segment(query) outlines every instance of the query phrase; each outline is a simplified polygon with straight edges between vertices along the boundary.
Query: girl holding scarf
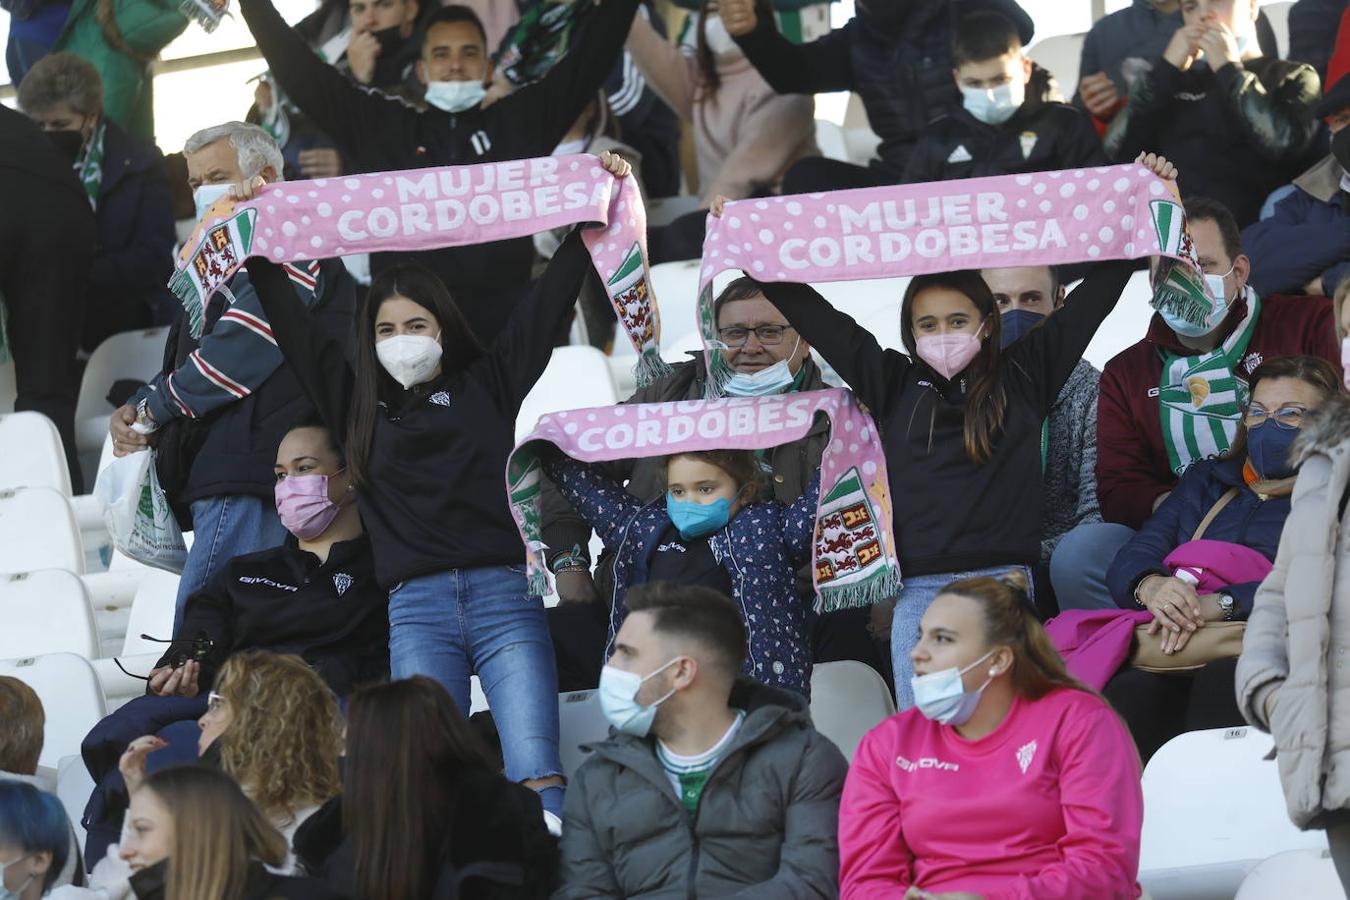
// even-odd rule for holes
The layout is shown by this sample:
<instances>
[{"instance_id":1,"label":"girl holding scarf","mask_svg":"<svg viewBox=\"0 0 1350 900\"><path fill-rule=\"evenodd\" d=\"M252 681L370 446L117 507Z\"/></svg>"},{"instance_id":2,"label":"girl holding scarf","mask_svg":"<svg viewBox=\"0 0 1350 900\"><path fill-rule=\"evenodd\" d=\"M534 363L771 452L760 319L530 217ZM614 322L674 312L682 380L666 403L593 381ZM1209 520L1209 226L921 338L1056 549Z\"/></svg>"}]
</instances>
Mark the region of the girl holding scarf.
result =
<instances>
[{"instance_id":1,"label":"girl holding scarf","mask_svg":"<svg viewBox=\"0 0 1350 900\"><path fill-rule=\"evenodd\" d=\"M356 366L350 366L338 346L316 335L280 268L256 257L246 263L280 349L331 431L346 435L343 448L375 555L376 581L389 592L390 662L393 679L427 674L445 686L462 712L470 709L470 675L479 675L501 737L507 777L540 791L544 808L560 816L562 799L556 667L541 598L529 595L520 542L501 479L514 444L514 424L520 405L546 367L555 337L564 329L591 261L576 230L564 240L539 282L489 350L482 349L444 285L429 271L417 266L399 266L377 277L357 314ZM626 177L632 169L619 157L605 153L601 162L614 177Z\"/></svg>"},{"instance_id":2,"label":"girl holding scarf","mask_svg":"<svg viewBox=\"0 0 1350 900\"><path fill-rule=\"evenodd\" d=\"M911 652L918 638L918 622L942 586L956 579L997 574L1018 566L1028 575L1039 558L1041 522L1041 425L1099 326L1115 306L1130 276L1132 262L1116 261L1097 264L1053 318L1003 351L998 306L978 270L927 275L913 278L900 305L901 335L908 354L882 349L872 333L836 309L807 284L763 283L763 293L797 330L830 363L877 420L886 453L904 586L898 596L891 636L897 704L901 710L913 706ZM1159 156L1141 154L1138 161L1166 180L1176 177L1175 167Z\"/></svg>"}]
</instances>

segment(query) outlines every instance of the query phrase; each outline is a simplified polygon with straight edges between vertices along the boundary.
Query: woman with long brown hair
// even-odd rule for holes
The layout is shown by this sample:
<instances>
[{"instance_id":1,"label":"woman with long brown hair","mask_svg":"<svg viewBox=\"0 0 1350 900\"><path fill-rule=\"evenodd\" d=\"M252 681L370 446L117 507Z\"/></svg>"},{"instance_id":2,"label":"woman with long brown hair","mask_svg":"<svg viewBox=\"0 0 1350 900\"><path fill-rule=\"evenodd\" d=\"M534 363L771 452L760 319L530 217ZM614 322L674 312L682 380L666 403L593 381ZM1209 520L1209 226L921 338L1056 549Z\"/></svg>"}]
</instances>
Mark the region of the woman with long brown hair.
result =
<instances>
[{"instance_id":1,"label":"woman with long brown hair","mask_svg":"<svg viewBox=\"0 0 1350 900\"><path fill-rule=\"evenodd\" d=\"M1139 761L1126 728L1104 699L1068 675L1047 635L1029 608L1025 575L1016 570L999 578L977 577L946 584L924 614L912 656L917 706L880 723L859 744L844 788L839 821L841 897L1020 896L1044 898L1089 897L1112 900L1138 897L1136 879L1143 808Z\"/></svg>"},{"instance_id":2,"label":"woman with long brown hair","mask_svg":"<svg viewBox=\"0 0 1350 900\"><path fill-rule=\"evenodd\" d=\"M335 889L362 900L419 900L432 896L456 896L471 900L541 900L550 894L557 871L557 844L545 826L542 808L533 792L504 778L489 759L488 752L443 687L429 677L419 676L363 689L353 694L348 711L345 791L312 817L296 835L295 849L307 869Z\"/></svg>"},{"instance_id":3,"label":"woman with long brown hair","mask_svg":"<svg viewBox=\"0 0 1350 900\"><path fill-rule=\"evenodd\" d=\"M130 885L137 900L257 900L279 898L291 900L323 900L340 897L316 880L273 875L264 866L280 866L287 854L286 841L228 775L206 766L191 765L168 768L147 777L132 794L127 831L119 852L132 871Z\"/></svg>"},{"instance_id":4,"label":"woman with long brown hair","mask_svg":"<svg viewBox=\"0 0 1350 900\"><path fill-rule=\"evenodd\" d=\"M990 574L1016 565L1028 573L1039 562L1042 519L1043 423L1096 331L1120 298L1132 270L1129 260L1098 263L1052 318L1005 350L1001 349L1000 315L992 293L977 270L915 276L909 284L900 308L900 332L907 354L881 348L873 334L830 304L807 284L763 283L763 293L805 340L825 358L876 418L886 453L896 538L904 580L890 632L897 704L902 710L912 705L910 650L916 645L918 620L943 585L955 579ZM1137 159L1162 178L1175 178L1175 166L1151 154Z\"/></svg>"}]
</instances>

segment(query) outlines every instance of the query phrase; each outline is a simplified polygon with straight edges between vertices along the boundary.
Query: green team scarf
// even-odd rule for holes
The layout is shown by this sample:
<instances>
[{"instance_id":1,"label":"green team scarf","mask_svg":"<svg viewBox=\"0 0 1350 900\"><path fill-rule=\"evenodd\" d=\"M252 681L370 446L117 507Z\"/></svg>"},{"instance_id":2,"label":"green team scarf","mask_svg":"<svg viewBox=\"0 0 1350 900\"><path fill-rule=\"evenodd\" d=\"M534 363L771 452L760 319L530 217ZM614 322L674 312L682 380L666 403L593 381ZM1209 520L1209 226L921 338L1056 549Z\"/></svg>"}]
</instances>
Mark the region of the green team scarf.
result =
<instances>
[{"instance_id":1,"label":"green team scarf","mask_svg":"<svg viewBox=\"0 0 1350 900\"><path fill-rule=\"evenodd\" d=\"M97 203L101 188L103 174L102 167L104 156L104 141L106 130L106 121L101 117L82 155L75 165L76 174L79 179L93 209L97 211Z\"/></svg>"},{"instance_id":2,"label":"green team scarf","mask_svg":"<svg viewBox=\"0 0 1350 900\"><path fill-rule=\"evenodd\" d=\"M1162 434L1170 469L1178 476L1195 461L1216 457L1229 449L1249 397L1247 384L1236 372L1237 366L1245 354L1259 317L1260 302L1255 292L1247 289L1247 311L1243 320L1222 345L1207 353L1185 357L1162 350L1163 368L1159 392Z\"/></svg>"}]
</instances>

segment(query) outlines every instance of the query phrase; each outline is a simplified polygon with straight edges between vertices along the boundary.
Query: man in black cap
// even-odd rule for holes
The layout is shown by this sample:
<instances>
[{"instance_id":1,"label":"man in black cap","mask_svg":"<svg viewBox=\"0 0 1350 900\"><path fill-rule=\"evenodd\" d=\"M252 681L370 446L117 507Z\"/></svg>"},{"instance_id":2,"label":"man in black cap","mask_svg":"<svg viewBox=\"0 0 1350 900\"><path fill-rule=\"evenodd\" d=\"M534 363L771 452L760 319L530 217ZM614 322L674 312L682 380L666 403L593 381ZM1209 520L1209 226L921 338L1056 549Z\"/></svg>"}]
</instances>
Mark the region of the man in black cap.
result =
<instances>
[{"instance_id":1,"label":"man in black cap","mask_svg":"<svg viewBox=\"0 0 1350 900\"><path fill-rule=\"evenodd\" d=\"M1252 262L1252 286L1261 295L1302 292L1312 295L1334 296L1337 287L1350 272L1350 173L1350 106L1350 73L1337 79L1314 110L1317 117L1325 120L1331 134L1330 153L1293 181L1293 190L1276 204L1272 215L1245 228L1241 242Z\"/></svg>"}]
</instances>

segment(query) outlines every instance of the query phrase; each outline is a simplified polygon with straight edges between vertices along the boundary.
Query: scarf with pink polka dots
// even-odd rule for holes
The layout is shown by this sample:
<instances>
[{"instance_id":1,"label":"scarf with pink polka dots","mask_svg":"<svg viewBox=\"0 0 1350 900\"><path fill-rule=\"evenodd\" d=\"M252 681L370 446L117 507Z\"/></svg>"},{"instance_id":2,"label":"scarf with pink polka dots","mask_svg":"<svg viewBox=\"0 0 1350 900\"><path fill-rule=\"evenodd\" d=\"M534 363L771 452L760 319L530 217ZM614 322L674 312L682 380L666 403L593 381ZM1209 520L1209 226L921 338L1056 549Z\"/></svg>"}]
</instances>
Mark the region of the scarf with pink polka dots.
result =
<instances>
[{"instance_id":1,"label":"scarf with pink polka dots","mask_svg":"<svg viewBox=\"0 0 1350 900\"><path fill-rule=\"evenodd\" d=\"M572 155L474 165L408 170L266 185L255 198L239 203L223 197L210 208L180 252L169 286L184 306L193 338L201 337L205 304L254 255L280 263L386 251L421 251L519 238L581 222L589 225L581 234L623 329L639 354L638 383L644 385L670 371L659 355L660 322L646 259L646 214L634 179L612 177L593 155Z\"/></svg>"},{"instance_id":2,"label":"scarf with pink polka dots","mask_svg":"<svg viewBox=\"0 0 1350 900\"><path fill-rule=\"evenodd\" d=\"M507 487L512 512L525 543L531 591L542 595L547 589L539 494L544 475L539 459L540 442L551 444L573 459L591 463L719 449L759 450L805 439L819 414L827 416L831 425L830 438L822 457L812 552L813 578L819 612L868 605L894 597L901 586L897 547L892 528L892 507L884 452L874 421L846 388L749 398L729 398L623 405L545 414L513 451L507 466Z\"/></svg>"},{"instance_id":3,"label":"scarf with pink polka dots","mask_svg":"<svg viewBox=\"0 0 1350 900\"><path fill-rule=\"evenodd\" d=\"M709 216L700 275L699 320L713 393L718 396L732 373L720 355L713 305L713 279L726 269L737 269L760 281L827 282L926 274L966 269L1048 265L1160 255L1164 259L1154 275L1154 305L1196 323L1206 321L1216 308L1199 270L1175 183L1163 180L1143 166L1134 164L727 202L721 218Z\"/></svg>"}]
</instances>

